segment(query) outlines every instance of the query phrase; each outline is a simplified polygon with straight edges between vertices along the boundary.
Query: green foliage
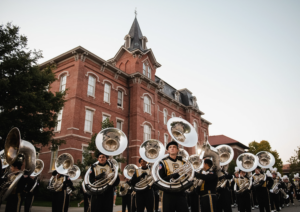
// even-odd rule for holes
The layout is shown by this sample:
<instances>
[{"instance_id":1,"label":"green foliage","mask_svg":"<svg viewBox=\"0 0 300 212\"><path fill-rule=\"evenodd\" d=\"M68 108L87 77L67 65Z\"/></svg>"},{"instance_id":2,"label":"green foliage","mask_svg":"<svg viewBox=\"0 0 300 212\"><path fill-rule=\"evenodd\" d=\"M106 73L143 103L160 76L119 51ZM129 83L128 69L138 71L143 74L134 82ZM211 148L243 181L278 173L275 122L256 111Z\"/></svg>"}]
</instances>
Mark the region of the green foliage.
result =
<instances>
[{"instance_id":1,"label":"green foliage","mask_svg":"<svg viewBox=\"0 0 300 212\"><path fill-rule=\"evenodd\" d=\"M65 141L51 139L54 135L53 130L57 123L57 114L62 108L65 102L65 92L58 92L54 93L48 90L50 85L56 80L55 76L50 66L41 71L37 63L39 59L43 57L41 51L31 50L27 50L27 37L19 34L19 27L13 25L9 23L5 26L0 24L0 121L0 135L3 139L2 146L3 149L4 140L12 127L18 127L21 133L22 139L26 140L34 144L45 146L51 143L51 147L55 148Z\"/></svg>"},{"instance_id":2,"label":"green foliage","mask_svg":"<svg viewBox=\"0 0 300 212\"><path fill-rule=\"evenodd\" d=\"M249 144L249 152L255 154L256 154L261 151L267 151L271 153L275 158L275 163L273 167L276 167L278 171L278 172L282 173L283 162L282 161L277 150L272 150L271 146L269 142L265 140L260 141L262 142L258 142L254 141L250 143Z\"/></svg>"},{"instance_id":3,"label":"green foliage","mask_svg":"<svg viewBox=\"0 0 300 212\"><path fill-rule=\"evenodd\" d=\"M231 175L233 175L235 171L236 164L236 160L232 160L229 164L229 166L227 172Z\"/></svg>"},{"instance_id":4,"label":"green foliage","mask_svg":"<svg viewBox=\"0 0 300 212\"><path fill-rule=\"evenodd\" d=\"M290 174L292 174L299 173L300 171L300 146L296 148L299 148L293 151L295 151L294 155L290 157L290 158L287 162L291 163L290 164Z\"/></svg>"},{"instance_id":5,"label":"green foliage","mask_svg":"<svg viewBox=\"0 0 300 212\"><path fill-rule=\"evenodd\" d=\"M99 150L97 149L95 141L96 139L97 134L94 134L91 139L91 141L88 146L86 150L83 151L83 156L84 160L82 162L79 160L78 160L76 165L81 169L81 175L82 179L84 177L86 172L91 165L97 161L97 158L95 157L99 152ZM114 123L107 118L102 123L102 129L105 129L110 127L114 127ZM126 159L120 156L115 156L113 157L118 163L122 163L126 162Z\"/></svg>"}]
</instances>

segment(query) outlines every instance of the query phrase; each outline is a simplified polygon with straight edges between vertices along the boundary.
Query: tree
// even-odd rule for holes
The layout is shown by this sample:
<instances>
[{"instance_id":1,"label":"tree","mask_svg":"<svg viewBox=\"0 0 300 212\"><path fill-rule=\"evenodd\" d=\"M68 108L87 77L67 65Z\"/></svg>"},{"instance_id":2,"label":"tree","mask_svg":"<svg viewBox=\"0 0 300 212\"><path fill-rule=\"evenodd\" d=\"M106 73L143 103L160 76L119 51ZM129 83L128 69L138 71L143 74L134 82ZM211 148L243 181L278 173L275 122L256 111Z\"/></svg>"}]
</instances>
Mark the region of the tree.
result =
<instances>
[{"instance_id":1,"label":"tree","mask_svg":"<svg viewBox=\"0 0 300 212\"><path fill-rule=\"evenodd\" d=\"M282 173L283 162L282 161L277 150L272 150L269 142L265 140L262 140L262 141L258 143L259 142L254 141L250 143L249 144L249 152L255 154L256 154L261 151L267 151L271 153L275 158L275 163L273 167L276 167L278 171L278 172Z\"/></svg>"},{"instance_id":2,"label":"tree","mask_svg":"<svg viewBox=\"0 0 300 212\"><path fill-rule=\"evenodd\" d=\"M3 139L1 144L3 149L4 140L11 128L18 127L21 133L22 139L26 140L36 145L46 146L51 142L50 148L55 149L65 141L52 139L54 135L53 131L57 123L57 114L62 108L65 102L65 92L58 92L54 93L48 90L50 84L57 80L50 66L42 70L39 67L37 63L39 59L43 57L41 51L32 50L28 50L27 45L27 37L19 34L19 27L9 23L5 26L0 24L0 121L0 135Z\"/></svg>"},{"instance_id":3,"label":"tree","mask_svg":"<svg viewBox=\"0 0 300 212\"><path fill-rule=\"evenodd\" d=\"M299 148L293 151L295 151L294 156L291 156L289 160L287 162L291 163L290 164L290 174L292 174L299 173L300 171L300 146L296 148Z\"/></svg>"},{"instance_id":4,"label":"tree","mask_svg":"<svg viewBox=\"0 0 300 212\"><path fill-rule=\"evenodd\" d=\"M227 171L230 175L234 175L236 164L236 160L232 160L229 164Z\"/></svg>"},{"instance_id":5,"label":"tree","mask_svg":"<svg viewBox=\"0 0 300 212\"><path fill-rule=\"evenodd\" d=\"M99 151L96 146L96 144L95 142L97 134L94 134L91 139L91 141L88 146L86 150L83 151L83 158L84 158L82 162L79 160L77 161L77 165L80 169L81 171L81 175L82 179L84 177L86 172L91 165L97 161L96 155L98 155ZM102 123L102 129L105 129L110 127L114 127L114 123L107 118ZM113 157L117 162L122 163L126 162L125 158L124 158L120 156L115 156Z\"/></svg>"}]
</instances>

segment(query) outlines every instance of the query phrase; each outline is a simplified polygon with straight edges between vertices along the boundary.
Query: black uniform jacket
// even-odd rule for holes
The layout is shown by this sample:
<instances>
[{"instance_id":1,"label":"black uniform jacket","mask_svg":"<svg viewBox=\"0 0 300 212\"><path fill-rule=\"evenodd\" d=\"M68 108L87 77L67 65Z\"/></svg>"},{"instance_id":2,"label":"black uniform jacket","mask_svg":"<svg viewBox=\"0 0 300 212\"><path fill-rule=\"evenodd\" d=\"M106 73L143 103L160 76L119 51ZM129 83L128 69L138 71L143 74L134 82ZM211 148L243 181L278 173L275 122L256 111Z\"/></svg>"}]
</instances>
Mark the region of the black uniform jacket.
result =
<instances>
[{"instance_id":1,"label":"black uniform jacket","mask_svg":"<svg viewBox=\"0 0 300 212\"><path fill-rule=\"evenodd\" d=\"M132 177L131 182L130 181L133 190L134 186L135 188L136 183L137 183L141 180L141 176L138 177L137 170ZM138 190L135 192L141 193L139 192L148 191L146 190L151 189L151 187L147 187L146 189L142 190ZM149 169L148 166L145 168L141 167L142 170L147 170Z\"/></svg>"},{"instance_id":2,"label":"black uniform jacket","mask_svg":"<svg viewBox=\"0 0 300 212\"><path fill-rule=\"evenodd\" d=\"M159 167L159 174L162 179L168 182L169 182L172 177L166 173L168 173L168 171L165 166L162 162L160 162ZM182 159L182 157L178 156L177 157L175 160L170 157L166 158L170 160L172 160L170 161L177 163L175 162L179 161L183 163L185 163Z\"/></svg>"},{"instance_id":3,"label":"black uniform jacket","mask_svg":"<svg viewBox=\"0 0 300 212\"><path fill-rule=\"evenodd\" d=\"M195 177L198 179L202 179L203 181L203 182L200 188L199 187L199 192L198 192L200 195L201 196L208 194L216 194L216 189L218 181L218 177L216 173L212 170L207 170L210 172L207 174L203 174L201 173L202 171L199 173L195 172Z\"/></svg>"}]
</instances>

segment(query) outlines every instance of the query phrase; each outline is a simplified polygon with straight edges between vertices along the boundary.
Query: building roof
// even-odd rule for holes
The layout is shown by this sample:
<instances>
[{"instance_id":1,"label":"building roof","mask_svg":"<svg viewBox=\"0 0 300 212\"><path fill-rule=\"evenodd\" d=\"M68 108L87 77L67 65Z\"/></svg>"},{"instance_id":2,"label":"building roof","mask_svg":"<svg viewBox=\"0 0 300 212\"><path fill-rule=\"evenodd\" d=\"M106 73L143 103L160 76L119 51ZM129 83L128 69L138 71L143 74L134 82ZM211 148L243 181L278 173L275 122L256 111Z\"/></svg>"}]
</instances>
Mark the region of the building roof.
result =
<instances>
[{"instance_id":1,"label":"building roof","mask_svg":"<svg viewBox=\"0 0 300 212\"><path fill-rule=\"evenodd\" d=\"M140 28L139 24L136 17L135 17L134 21L132 25L128 34L130 35L131 40L131 44L129 48L127 48L131 51L138 49L142 51L146 51L146 49L143 49L142 43L143 35Z\"/></svg>"},{"instance_id":2,"label":"building roof","mask_svg":"<svg viewBox=\"0 0 300 212\"><path fill-rule=\"evenodd\" d=\"M244 149L249 149L249 147L243 144L238 141L224 135L215 135L213 136L209 136L208 140L210 144L210 145L215 146L223 144L229 145L233 145L234 144L239 146Z\"/></svg>"},{"instance_id":3,"label":"building roof","mask_svg":"<svg viewBox=\"0 0 300 212\"><path fill-rule=\"evenodd\" d=\"M290 168L290 164L283 164L282 170L287 170L287 172Z\"/></svg>"}]
</instances>

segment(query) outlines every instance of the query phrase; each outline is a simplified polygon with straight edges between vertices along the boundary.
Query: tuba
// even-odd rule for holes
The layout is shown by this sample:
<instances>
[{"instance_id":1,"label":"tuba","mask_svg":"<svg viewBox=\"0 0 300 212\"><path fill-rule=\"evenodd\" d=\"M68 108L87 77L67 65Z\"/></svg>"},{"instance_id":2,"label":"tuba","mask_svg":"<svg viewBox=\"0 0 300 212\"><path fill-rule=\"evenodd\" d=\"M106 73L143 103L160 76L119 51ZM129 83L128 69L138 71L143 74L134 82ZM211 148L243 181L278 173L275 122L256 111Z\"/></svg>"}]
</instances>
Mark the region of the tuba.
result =
<instances>
[{"instance_id":1,"label":"tuba","mask_svg":"<svg viewBox=\"0 0 300 212\"><path fill-rule=\"evenodd\" d=\"M128 144L127 138L124 132L116 128L108 128L101 130L98 134L96 138L96 146L99 151L109 156L113 156L120 155L126 148ZM112 168L112 172L107 175L104 179L100 179L93 183L90 182L90 176L91 166L87 171L85 175L83 185L84 191L88 191L91 193L101 194L114 184L118 176L118 172L119 166L116 160L112 159L108 159L107 161ZM98 164L98 161L94 163L94 164Z\"/></svg>"},{"instance_id":2,"label":"tuba","mask_svg":"<svg viewBox=\"0 0 300 212\"><path fill-rule=\"evenodd\" d=\"M134 164L129 164L124 168L123 173L126 178L130 180L134 174L137 168L138 170L138 167ZM125 196L130 188L130 187L127 183L123 183L119 188L124 188L124 190L122 191L119 190L120 197L121 196Z\"/></svg>"},{"instance_id":3,"label":"tuba","mask_svg":"<svg viewBox=\"0 0 300 212\"><path fill-rule=\"evenodd\" d=\"M260 151L262 152L258 152L256 155L258 162L258 166L259 166L263 169L272 168L275 163L275 158L270 152L264 151ZM257 177L255 177L253 184L254 186L258 185L261 180L265 181L267 176L266 176L265 172L264 174L262 174Z\"/></svg>"},{"instance_id":4,"label":"tuba","mask_svg":"<svg viewBox=\"0 0 300 212\"><path fill-rule=\"evenodd\" d=\"M72 168L74 164L74 160L71 154L67 153L62 153L64 154L59 155L56 160L55 163L55 169L59 174L63 175L67 175L70 168ZM58 180L57 175L51 177L49 182L49 186L46 188L52 191L56 192L60 191L63 186L64 181L66 180L66 176L64 176L63 182L62 180Z\"/></svg>"},{"instance_id":5,"label":"tuba","mask_svg":"<svg viewBox=\"0 0 300 212\"><path fill-rule=\"evenodd\" d=\"M38 178L41 172L43 171L44 167L44 162L42 160L38 159L36 159L36 167L34 171L30 176L35 178L35 180L34 178L35 182L31 190L29 191L32 192L33 192L35 188L36 187L38 182Z\"/></svg>"},{"instance_id":6,"label":"tuba","mask_svg":"<svg viewBox=\"0 0 300 212\"><path fill-rule=\"evenodd\" d=\"M223 170L226 166L226 170L223 171L226 171L228 167L228 165L232 160L234 156L234 152L232 148L228 145L220 145L216 147L217 152L218 150L219 156L220 166L223 167ZM229 180L223 179L218 181L217 188L224 188L226 185L228 181Z\"/></svg>"},{"instance_id":7,"label":"tuba","mask_svg":"<svg viewBox=\"0 0 300 212\"><path fill-rule=\"evenodd\" d=\"M140 147L139 151L141 158L151 164L147 164L150 166L150 174L151 172L152 164L156 161L158 161L163 157L165 152L165 148L163 144L159 141L154 139L150 139L148 140L143 142ZM136 184L134 188L136 190L143 190L153 185L154 181L152 176L150 175L149 175L142 179L137 183Z\"/></svg>"},{"instance_id":8,"label":"tuba","mask_svg":"<svg viewBox=\"0 0 300 212\"><path fill-rule=\"evenodd\" d=\"M169 156L169 154L166 154L159 160L155 162L152 168L152 174L155 184L159 189L164 191L179 192L186 190L193 185L194 173L194 166L190 161L183 157L184 165L174 171L174 173L177 173L181 176L177 179L171 179L170 182L165 181L160 177L159 172L159 164L161 161ZM167 123L168 132L175 141L179 144L186 147L194 147L198 140L198 136L195 130L191 124L185 120L177 117L172 117Z\"/></svg>"},{"instance_id":9,"label":"tuba","mask_svg":"<svg viewBox=\"0 0 300 212\"><path fill-rule=\"evenodd\" d=\"M203 167L203 160L200 159L199 155L196 154L189 157L189 162L193 165L194 169L195 172L199 172ZM194 177L193 185L187 190L186 191L187 193L191 193L195 188L202 185L203 180L195 178Z\"/></svg>"},{"instance_id":10,"label":"tuba","mask_svg":"<svg viewBox=\"0 0 300 212\"><path fill-rule=\"evenodd\" d=\"M14 189L25 172L30 175L35 169L36 153L35 147L29 142L21 139L21 135L19 129L15 127L15 128L11 129L7 136L5 143L4 155L7 163L11 165L17 160L19 155L23 155L24 157L25 165L25 169L22 171L17 172L19 173L9 173L8 176L8 180L1 185L1 192L0 197L1 195L2 200L5 200L10 194Z\"/></svg>"},{"instance_id":11,"label":"tuba","mask_svg":"<svg viewBox=\"0 0 300 212\"><path fill-rule=\"evenodd\" d=\"M250 153L242 153L244 154L239 155L236 161L237 167L241 170L245 172L251 172L256 169L256 168L258 164L258 159L254 154Z\"/></svg>"}]
</instances>

